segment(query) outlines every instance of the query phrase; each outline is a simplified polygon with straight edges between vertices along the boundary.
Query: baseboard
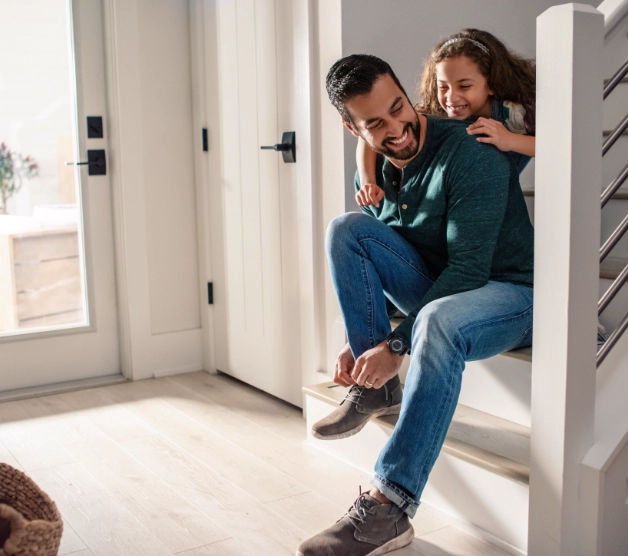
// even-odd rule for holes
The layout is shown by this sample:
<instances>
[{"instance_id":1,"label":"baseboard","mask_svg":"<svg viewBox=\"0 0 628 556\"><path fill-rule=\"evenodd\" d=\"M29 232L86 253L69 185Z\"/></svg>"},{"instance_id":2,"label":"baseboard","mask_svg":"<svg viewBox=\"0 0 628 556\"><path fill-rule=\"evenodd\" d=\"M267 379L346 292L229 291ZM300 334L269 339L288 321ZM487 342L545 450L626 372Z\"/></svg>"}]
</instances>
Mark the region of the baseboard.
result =
<instances>
[{"instance_id":1,"label":"baseboard","mask_svg":"<svg viewBox=\"0 0 628 556\"><path fill-rule=\"evenodd\" d=\"M189 365L187 366L171 369L167 369L159 371L153 373L152 377L156 379L165 377L194 372L203 371L202 365Z\"/></svg>"},{"instance_id":2,"label":"baseboard","mask_svg":"<svg viewBox=\"0 0 628 556\"><path fill-rule=\"evenodd\" d=\"M129 380L121 374L116 374L106 376L73 381L21 389L12 390L0 392L0 402L9 401L13 401L47 395L56 394L99 387L122 383Z\"/></svg>"}]
</instances>

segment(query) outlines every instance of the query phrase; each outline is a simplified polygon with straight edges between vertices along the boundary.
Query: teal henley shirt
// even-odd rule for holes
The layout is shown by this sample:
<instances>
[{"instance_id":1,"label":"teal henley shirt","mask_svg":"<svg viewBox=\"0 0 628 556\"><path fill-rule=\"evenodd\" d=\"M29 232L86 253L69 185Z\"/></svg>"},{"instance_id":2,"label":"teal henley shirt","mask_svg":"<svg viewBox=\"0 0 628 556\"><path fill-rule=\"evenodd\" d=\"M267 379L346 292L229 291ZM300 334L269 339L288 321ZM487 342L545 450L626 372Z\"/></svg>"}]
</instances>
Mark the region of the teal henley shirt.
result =
<instances>
[{"instance_id":1,"label":"teal henley shirt","mask_svg":"<svg viewBox=\"0 0 628 556\"><path fill-rule=\"evenodd\" d=\"M533 231L519 182L519 173L509 156L491 145L480 143L466 132L467 122L427 116L426 136L421 152L401 171L381 155L377 159L377 182L386 194L379 207L371 206L361 207L363 211L389 226L414 246L438 277L417 306L397 328L396 332L410 347L412 327L419 311L430 302L451 295L483 287L490 280L533 286ZM359 178L356 172L355 187L359 190Z\"/></svg>"}]
</instances>

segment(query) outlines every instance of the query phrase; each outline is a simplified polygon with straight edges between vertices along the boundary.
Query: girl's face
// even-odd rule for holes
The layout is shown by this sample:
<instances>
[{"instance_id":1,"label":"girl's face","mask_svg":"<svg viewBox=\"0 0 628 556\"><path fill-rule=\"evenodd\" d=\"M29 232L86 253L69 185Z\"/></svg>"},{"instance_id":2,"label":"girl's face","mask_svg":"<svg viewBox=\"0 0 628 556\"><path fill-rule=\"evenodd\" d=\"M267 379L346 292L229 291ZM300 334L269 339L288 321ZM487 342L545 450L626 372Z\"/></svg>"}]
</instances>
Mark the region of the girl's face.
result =
<instances>
[{"instance_id":1,"label":"girl's face","mask_svg":"<svg viewBox=\"0 0 628 556\"><path fill-rule=\"evenodd\" d=\"M486 78L482 75L476 63L466 56L462 55L452 58L448 58L436 64L436 73L438 92L438 99L441 106L446 112L448 117L459 120L476 119L482 116L490 119L491 113L490 96L494 93L489 89Z\"/></svg>"}]
</instances>

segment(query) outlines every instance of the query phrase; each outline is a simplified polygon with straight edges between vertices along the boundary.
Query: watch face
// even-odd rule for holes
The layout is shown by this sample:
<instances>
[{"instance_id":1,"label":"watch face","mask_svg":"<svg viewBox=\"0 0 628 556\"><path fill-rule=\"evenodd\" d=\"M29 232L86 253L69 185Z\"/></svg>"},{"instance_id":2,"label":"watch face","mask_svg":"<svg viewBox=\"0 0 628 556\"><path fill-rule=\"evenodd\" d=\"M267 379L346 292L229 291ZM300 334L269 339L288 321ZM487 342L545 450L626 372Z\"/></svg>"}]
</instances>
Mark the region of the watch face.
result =
<instances>
[{"instance_id":1,"label":"watch face","mask_svg":"<svg viewBox=\"0 0 628 556\"><path fill-rule=\"evenodd\" d=\"M405 352L405 345L404 341L400 338L396 337L394 337L390 339L389 343L389 347L392 352L395 353L399 354L400 353Z\"/></svg>"}]
</instances>

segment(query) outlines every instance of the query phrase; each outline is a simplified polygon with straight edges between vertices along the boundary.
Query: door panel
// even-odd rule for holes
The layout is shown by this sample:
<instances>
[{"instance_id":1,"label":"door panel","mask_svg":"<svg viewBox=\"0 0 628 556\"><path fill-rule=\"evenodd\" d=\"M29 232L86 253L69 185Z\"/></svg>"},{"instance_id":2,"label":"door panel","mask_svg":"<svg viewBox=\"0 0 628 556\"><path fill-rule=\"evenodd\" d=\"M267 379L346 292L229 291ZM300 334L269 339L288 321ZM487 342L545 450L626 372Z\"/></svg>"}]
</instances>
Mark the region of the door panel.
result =
<instances>
[{"instance_id":1,"label":"door panel","mask_svg":"<svg viewBox=\"0 0 628 556\"><path fill-rule=\"evenodd\" d=\"M18 30L15 40L23 33L34 33L40 38L29 41L29 50L13 49L16 64L29 62L29 73L46 82L30 83L12 68L0 62L0 82L3 72L18 76L11 85L22 90L20 101L4 102L0 93L0 142L7 134L14 145L29 145L40 154L41 172L37 179L23 182L22 190L9 204L9 216L0 217L0 325L0 390L4 391L116 374L120 372L114 265L111 195L109 175L89 176L87 166L68 166L64 163L87 160L87 149L107 149L107 136L102 6L102 0L42 0L23 4L26 12L19 13L22 2L0 5L1 27L9 24ZM103 117L105 137L87 139L87 115ZM46 83L57 82L60 88L65 80L67 88L52 99L44 97ZM52 51L67 58L62 64L46 58ZM53 116L60 111L66 114L65 124ZM36 143L46 137L52 147ZM23 125L15 127L20 117Z\"/></svg>"},{"instance_id":2,"label":"door panel","mask_svg":"<svg viewBox=\"0 0 628 556\"><path fill-rule=\"evenodd\" d=\"M298 146L300 131L291 115L292 104L284 97L293 89L292 44L287 44L285 7L290 15L290 2L242 0L232 0L217 4L222 160L222 195L223 201L226 307L226 342L218 342L216 362L219 369L296 405L301 405L299 281L299 254L297 250L296 191L298 185L293 164L285 164L279 152L260 150L260 146L279 143L283 131L295 131Z\"/></svg>"}]
</instances>

